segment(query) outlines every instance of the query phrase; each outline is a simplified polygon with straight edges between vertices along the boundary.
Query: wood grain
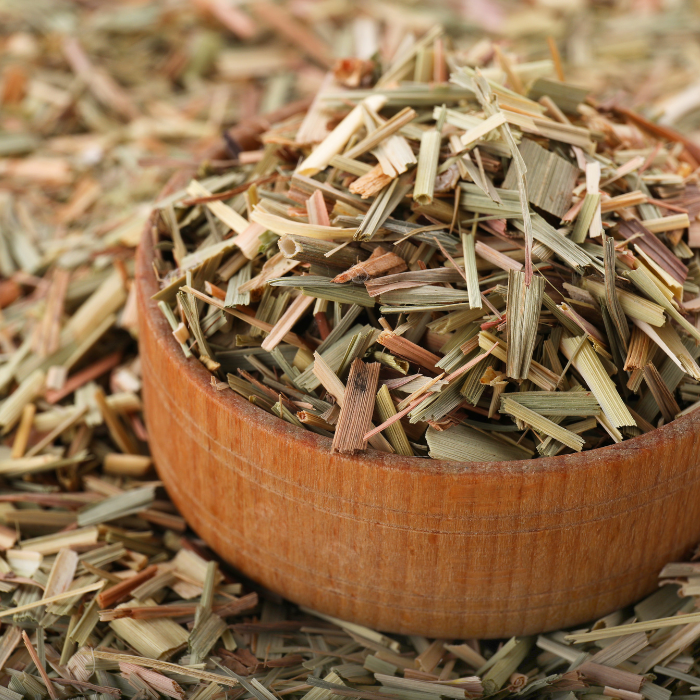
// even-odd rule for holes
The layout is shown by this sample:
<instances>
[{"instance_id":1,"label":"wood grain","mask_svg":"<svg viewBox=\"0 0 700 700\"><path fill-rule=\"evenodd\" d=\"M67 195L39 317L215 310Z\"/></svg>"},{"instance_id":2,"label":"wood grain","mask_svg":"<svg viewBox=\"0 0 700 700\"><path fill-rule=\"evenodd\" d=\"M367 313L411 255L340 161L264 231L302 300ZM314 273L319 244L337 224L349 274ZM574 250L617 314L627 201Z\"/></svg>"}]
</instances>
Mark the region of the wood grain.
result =
<instances>
[{"instance_id":1,"label":"wood grain","mask_svg":"<svg viewBox=\"0 0 700 700\"><path fill-rule=\"evenodd\" d=\"M194 359L186 360L150 295L158 290L151 263L154 252L149 225L138 254L137 271L145 408L155 464L172 498L194 529L225 559L253 579L293 601L382 630L451 639L470 637L490 638L539 632L582 623L626 605L655 589L657 573L666 562L685 556L700 538L700 410L631 441L593 451L529 461L477 464L415 459L373 452L358 456L331 454L331 440L297 428L258 409L232 392L213 391L209 372Z\"/></svg>"}]
</instances>

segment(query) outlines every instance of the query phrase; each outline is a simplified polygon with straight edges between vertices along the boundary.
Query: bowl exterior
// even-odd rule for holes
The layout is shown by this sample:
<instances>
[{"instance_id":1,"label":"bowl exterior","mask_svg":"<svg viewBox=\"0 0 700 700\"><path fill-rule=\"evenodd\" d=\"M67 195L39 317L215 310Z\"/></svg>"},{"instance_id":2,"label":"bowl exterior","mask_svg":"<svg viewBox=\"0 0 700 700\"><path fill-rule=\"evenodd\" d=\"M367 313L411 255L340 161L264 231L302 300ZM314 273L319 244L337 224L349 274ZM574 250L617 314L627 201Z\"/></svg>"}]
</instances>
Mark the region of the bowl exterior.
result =
<instances>
[{"instance_id":1,"label":"bowl exterior","mask_svg":"<svg viewBox=\"0 0 700 700\"><path fill-rule=\"evenodd\" d=\"M217 392L210 384L211 375L194 358L186 360L151 296L158 290L152 270L153 248L149 225L138 254L137 273L145 410L154 461L171 497L193 528L218 554L249 577L294 602L377 629L442 638L489 638L540 632L586 622L630 603L655 589L658 572L665 563L686 555L700 537L700 410L655 432L622 444L575 455L520 462L476 464L409 459L375 452L359 456L330 455L330 441L271 416L229 391Z\"/></svg>"}]
</instances>

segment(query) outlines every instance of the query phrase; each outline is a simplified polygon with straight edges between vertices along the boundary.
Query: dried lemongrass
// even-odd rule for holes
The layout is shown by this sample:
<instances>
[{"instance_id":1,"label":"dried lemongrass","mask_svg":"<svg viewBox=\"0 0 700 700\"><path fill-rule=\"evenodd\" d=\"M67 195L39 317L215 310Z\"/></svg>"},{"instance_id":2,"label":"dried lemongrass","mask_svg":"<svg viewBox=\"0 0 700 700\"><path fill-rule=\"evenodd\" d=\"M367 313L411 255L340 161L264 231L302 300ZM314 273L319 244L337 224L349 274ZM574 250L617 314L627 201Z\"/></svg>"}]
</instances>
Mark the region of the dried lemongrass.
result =
<instances>
[{"instance_id":1,"label":"dried lemongrass","mask_svg":"<svg viewBox=\"0 0 700 700\"><path fill-rule=\"evenodd\" d=\"M94 525L77 529L73 529L63 532L23 540L21 544L22 549L44 555L49 555L58 553L63 547L82 546L88 546L96 543L99 536L99 531Z\"/></svg>"},{"instance_id":2,"label":"dried lemongrass","mask_svg":"<svg viewBox=\"0 0 700 700\"><path fill-rule=\"evenodd\" d=\"M138 681L142 681L145 686L144 690L148 688L152 692L156 690L163 695L181 700L185 697L184 691L176 682L153 670L144 668L133 664L121 662L119 665L123 677L129 679L129 683L139 687Z\"/></svg>"},{"instance_id":3,"label":"dried lemongrass","mask_svg":"<svg viewBox=\"0 0 700 700\"><path fill-rule=\"evenodd\" d=\"M462 233L462 244L464 260L464 266L467 288L469 295L469 304L471 308L481 308L482 303L477 270L476 257L476 243L474 234L466 234Z\"/></svg>"},{"instance_id":4,"label":"dried lemongrass","mask_svg":"<svg viewBox=\"0 0 700 700\"><path fill-rule=\"evenodd\" d=\"M371 166L361 161L342 155L334 155L328 163L333 167L356 176L359 178L365 175L372 170Z\"/></svg>"},{"instance_id":5,"label":"dried lemongrass","mask_svg":"<svg viewBox=\"0 0 700 700\"><path fill-rule=\"evenodd\" d=\"M392 352L422 367L431 371L436 371L437 364L439 357L391 331L383 331L376 341Z\"/></svg>"},{"instance_id":6,"label":"dried lemongrass","mask_svg":"<svg viewBox=\"0 0 700 700\"><path fill-rule=\"evenodd\" d=\"M510 270L508 274L508 291L506 313L508 320L508 346L506 368L507 376L516 379L524 379L528 376L534 348L535 338L544 289L544 279L536 276L527 286L525 273L514 270Z\"/></svg>"},{"instance_id":7,"label":"dried lemongrass","mask_svg":"<svg viewBox=\"0 0 700 700\"><path fill-rule=\"evenodd\" d=\"M382 674L375 674L375 678L383 685L392 688L399 688L405 691L422 693L429 695L441 696L463 700L466 698L467 691L465 688L457 687L445 684L437 684L429 681L417 680L410 678L404 678L393 676L389 676ZM474 686L481 684L477 682L473 682Z\"/></svg>"},{"instance_id":8,"label":"dried lemongrass","mask_svg":"<svg viewBox=\"0 0 700 700\"><path fill-rule=\"evenodd\" d=\"M105 473L109 474L139 478L145 476L152 467L153 462L151 457L143 455L129 455L117 453L106 454L103 460L103 466Z\"/></svg>"},{"instance_id":9,"label":"dried lemongrass","mask_svg":"<svg viewBox=\"0 0 700 700\"><path fill-rule=\"evenodd\" d=\"M653 326L663 326L666 321L663 306L615 286L615 295L619 301L620 306L623 312L632 319L643 321ZM584 282L584 288L596 296L605 297L607 291L605 285L593 279L586 279Z\"/></svg>"},{"instance_id":10,"label":"dried lemongrass","mask_svg":"<svg viewBox=\"0 0 700 700\"><path fill-rule=\"evenodd\" d=\"M304 295L317 299L324 299L338 303L355 304L367 307L373 307L375 302L360 285L348 284L339 284L326 277L309 275L289 278L279 278L270 280L269 284L274 287L283 286L292 286L300 290Z\"/></svg>"},{"instance_id":11,"label":"dried lemongrass","mask_svg":"<svg viewBox=\"0 0 700 700\"><path fill-rule=\"evenodd\" d=\"M367 135L367 136L344 153L342 157L346 159L355 159L379 145L386 139L398 131L413 120L417 116L416 110L406 107Z\"/></svg>"},{"instance_id":12,"label":"dried lemongrass","mask_svg":"<svg viewBox=\"0 0 700 700\"><path fill-rule=\"evenodd\" d=\"M520 145L519 150L528 174L528 198L531 204L558 217L562 217L567 211L578 173L578 168L555 153L546 149L529 139L523 139ZM503 183L503 189L514 189L517 185L518 174L514 159Z\"/></svg>"},{"instance_id":13,"label":"dried lemongrass","mask_svg":"<svg viewBox=\"0 0 700 700\"><path fill-rule=\"evenodd\" d=\"M50 597L68 590L74 578L78 562L78 556L74 551L64 548L59 551L55 559L48 578L44 592L44 597Z\"/></svg>"},{"instance_id":14,"label":"dried lemongrass","mask_svg":"<svg viewBox=\"0 0 700 700\"><path fill-rule=\"evenodd\" d=\"M513 638L514 643L510 649L494 662L493 656L491 660L493 662L488 670L482 677L481 681L485 693L492 693L500 689L511 676L511 675L520 665L532 647L535 639L531 637L524 637L522 638Z\"/></svg>"},{"instance_id":15,"label":"dried lemongrass","mask_svg":"<svg viewBox=\"0 0 700 700\"><path fill-rule=\"evenodd\" d=\"M583 203L577 217L571 236L572 241L578 244L583 243L593 223L595 217L600 206L600 195L587 193L584 198Z\"/></svg>"},{"instance_id":16,"label":"dried lemongrass","mask_svg":"<svg viewBox=\"0 0 700 700\"><path fill-rule=\"evenodd\" d=\"M561 338L561 347L564 354L576 368L588 385L608 418L615 427L630 426L636 426L635 422L622 400L615 385L611 380L605 370L601 361L587 340L579 341L571 337Z\"/></svg>"},{"instance_id":17,"label":"dried lemongrass","mask_svg":"<svg viewBox=\"0 0 700 700\"><path fill-rule=\"evenodd\" d=\"M0 666L4 668L9 658L21 640L22 638L22 629L16 626L7 626L0 640Z\"/></svg>"},{"instance_id":18,"label":"dried lemongrass","mask_svg":"<svg viewBox=\"0 0 700 700\"><path fill-rule=\"evenodd\" d=\"M317 225L301 223L275 215L266 211L260 204L253 211L251 215L251 219L262 226L280 235L297 235L312 238L326 239L330 238L341 239L352 239L356 229L338 229L338 227Z\"/></svg>"},{"instance_id":19,"label":"dried lemongrass","mask_svg":"<svg viewBox=\"0 0 700 700\"><path fill-rule=\"evenodd\" d=\"M249 226L249 222L229 206L222 202L218 201L210 201L205 205L211 212L216 217L228 227L238 234L243 234ZM191 196L202 197L211 197L212 193L195 180L192 180L188 186L187 191ZM198 256L198 262L203 262L202 258ZM182 267L188 267L187 263L183 263ZM227 245L231 246L231 241ZM220 249L216 249L217 254Z\"/></svg>"},{"instance_id":20,"label":"dried lemongrass","mask_svg":"<svg viewBox=\"0 0 700 700\"><path fill-rule=\"evenodd\" d=\"M168 658L188 644L188 634L183 628L170 619L142 620L133 620L125 618L111 621L109 625L118 635L145 657L158 660L163 660Z\"/></svg>"},{"instance_id":21,"label":"dried lemongrass","mask_svg":"<svg viewBox=\"0 0 700 700\"><path fill-rule=\"evenodd\" d=\"M144 510L151 505L155 497L155 490L152 485L128 491L108 498L95 505L89 507L78 514L77 523L81 527L115 520Z\"/></svg>"},{"instance_id":22,"label":"dried lemongrass","mask_svg":"<svg viewBox=\"0 0 700 700\"><path fill-rule=\"evenodd\" d=\"M314 301L314 297L301 294L291 303L287 310L271 330L261 345L263 349L269 352L277 346L291 329L306 312Z\"/></svg>"},{"instance_id":23,"label":"dried lemongrass","mask_svg":"<svg viewBox=\"0 0 700 700\"><path fill-rule=\"evenodd\" d=\"M430 456L436 459L443 459L462 462L467 461L485 462L526 458L523 450L509 443L500 441L496 436L492 437L466 425L461 425L442 432L429 428L426 434L426 439L430 449Z\"/></svg>"},{"instance_id":24,"label":"dried lemongrass","mask_svg":"<svg viewBox=\"0 0 700 700\"><path fill-rule=\"evenodd\" d=\"M164 672L198 679L204 681L214 682L223 685L234 687L238 685L238 681L223 675L171 663L158 659L148 657L144 658L139 657L128 654L121 654L99 649L92 650L95 659L101 659L118 663L127 663L154 669Z\"/></svg>"},{"instance_id":25,"label":"dried lemongrass","mask_svg":"<svg viewBox=\"0 0 700 700\"><path fill-rule=\"evenodd\" d=\"M640 266L635 270L627 272L626 275L642 292L646 294L657 304L662 307L669 315L669 316L698 341L700 341L700 331L687 320L676 308L663 293L660 288L660 282L655 282L653 277Z\"/></svg>"},{"instance_id":26,"label":"dried lemongrass","mask_svg":"<svg viewBox=\"0 0 700 700\"><path fill-rule=\"evenodd\" d=\"M385 429L385 435L397 454L407 456L413 456L414 454L400 421L396 421ZM389 389L384 384L377 393L376 398L376 405L377 413L381 422L384 423L396 415L397 412L390 395Z\"/></svg>"},{"instance_id":27,"label":"dried lemongrass","mask_svg":"<svg viewBox=\"0 0 700 700\"><path fill-rule=\"evenodd\" d=\"M508 145L512 156L516 183L523 221L523 227L525 234L525 282L528 287L532 279L532 262L533 232L525 182L527 168L522 156L517 148L508 123L505 123L498 128L502 137ZM490 84L478 73L473 82L476 95L488 116L492 116L500 112L497 99L493 93Z\"/></svg>"},{"instance_id":28,"label":"dried lemongrass","mask_svg":"<svg viewBox=\"0 0 700 700\"><path fill-rule=\"evenodd\" d=\"M297 168L297 172L302 175L312 176L325 168L329 163L332 157L339 154L352 136L362 125L363 119L363 103L352 110L336 128L319 144L314 148L312 152ZM385 104L386 98L381 95L372 95L366 99L365 103L370 109L377 111Z\"/></svg>"},{"instance_id":29,"label":"dried lemongrass","mask_svg":"<svg viewBox=\"0 0 700 700\"><path fill-rule=\"evenodd\" d=\"M522 270L523 265L509 256L491 248L480 241L476 241L475 246L475 253L484 259L492 263L496 266L504 270Z\"/></svg>"},{"instance_id":30,"label":"dried lemongrass","mask_svg":"<svg viewBox=\"0 0 700 700\"><path fill-rule=\"evenodd\" d=\"M24 380L13 393L0 404L0 427L2 427L4 434L8 432L20 418L25 407L37 398L40 394L44 386L45 378L45 374L42 370L37 369Z\"/></svg>"},{"instance_id":31,"label":"dried lemongrass","mask_svg":"<svg viewBox=\"0 0 700 700\"><path fill-rule=\"evenodd\" d=\"M158 269L163 290L156 295L182 348L216 374L211 385L219 392L230 389L283 420L362 450L366 441L379 449L423 456L445 442L447 452L458 455L461 427L477 428L511 460L622 441L649 429L659 409L652 393L642 388L645 364L666 353L658 374L676 390L685 375L696 382L700 367L686 341L699 338L694 300L700 279L695 263L687 265L696 233L663 227L691 225L697 214L696 187L684 163L686 145L667 146L668 132L652 132L631 144L637 117L584 102L582 88L550 80L559 58L520 64L497 48L469 61L455 55L436 29L416 39L393 37L379 61L384 71L379 79L366 59L346 59L321 84L313 104L288 105L277 120L253 125L263 149L239 155L218 174L160 202ZM377 426L363 413L361 427L348 428L345 405L349 370L378 362ZM103 410L110 436L123 452L138 454L130 426ZM9 473L27 473L56 467L55 463L8 464ZM698 400L686 381L678 398L679 411ZM281 104L282 75L264 96ZM529 440L530 423L512 413L527 413L538 424ZM54 418L41 410L33 422L43 424ZM145 509L139 518L168 520ZM22 361L23 378L38 367ZM56 438L72 425L57 421ZM497 411L504 402L511 408L510 419ZM305 33L287 29L299 43Z\"/></svg>"},{"instance_id":32,"label":"dried lemongrass","mask_svg":"<svg viewBox=\"0 0 700 700\"><path fill-rule=\"evenodd\" d=\"M3 522L23 549L6 551L0 565L8 621L0 647L6 700L48 695L38 667L45 668L58 696L156 694L207 700L230 689L257 697L404 696L493 693L527 696L568 693L665 700L696 692L693 666L698 620L686 617L695 603L697 570L676 569L659 592L630 612L650 630L612 629L603 652L595 640L565 647L562 633L553 633L517 665L528 640L447 644L437 640L385 636L331 619L319 624L290 604L272 619L223 580L214 585L210 611L230 626L198 666L184 647L169 664L145 657L108 625L118 617L138 622L166 617L191 638L191 622L209 610L204 558L215 555L187 531L162 492L148 508L72 536L76 515L133 489L149 487L139 392L141 374L135 346L133 253L149 216L146 205L175 167L195 165L200 151L228 123L226 156L208 159L194 177L210 197L177 192L161 199L151 235L161 306L185 356L214 369L217 391L229 373L243 393L254 387L286 416L305 412L332 439L340 409L309 369L316 349L335 373L359 354L363 362L383 361L379 376L393 407L420 388L400 392L402 380L423 372L415 422L394 421L378 438L401 426L416 456L446 437L456 459L480 458L471 434L458 441L465 425L492 446L494 441L519 459L571 450L553 439L517 429L506 415L484 415L502 396L536 402L540 388L557 397L583 379L558 349L564 331L581 338L581 327L557 307L565 303L607 343L597 354L641 430L650 431L660 412L652 392L626 395L624 331L646 323L647 352L660 377L680 407L694 407L696 392L697 264L692 257L699 242L693 144L665 129L585 98L587 92L564 81L571 69L558 58L519 63L498 44L504 32L522 56L529 52L528 26L550 26L553 9L532 5L525 22L489 17L489 38L461 37L453 50L454 8L439 9L446 28L423 33L427 9L381 4L323 3L236 5L205 0L166 9L135 3L124 9L69 2L61 7L60 24L77 29L56 61L51 12L38 22L34 3L15 3L4 13L1 100L10 121L0 139L1 170L12 183L0 208L1 400L24 403L21 387L37 369L47 380L8 426L0 469L5 480ZM572 55L586 54L585 72L607 91L634 86L664 52L678 75L658 82L643 109L693 130L693 90L652 103L698 71L686 44L693 13L679 5L663 23L655 7L634 36L654 49L639 53L615 34L635 13L619 3L589 8L580 21L558 23L557 41ZM502 187L515 155L500 131L507 124L518 152L536 141L543 164L564 162L579 172L571 192L542 178L528 159L526 199L550 192L567 201L565 222L533 215L533 267L546 281L529 374L532 379L505 383L508 317L504 311L508 269L524 269L526 243L520 194ZM271 354L259 346L299 294L267 285L272 278L309 275L333 280L380 247L402 259L408 278L353 279L364 301L388 295L374 306L321 301L300 318ZM381 95L384 107L363 110L358 127L322 170L307 178L293 172L358 102ZM414 163L423 133L434 128L445 103L447 111L431 204L414 206ZM153 565L159 571L128 594L161 600L157 606L129 599L101 619L93 585L114 586ZM606 420L564 418L558 424L597 447L629 436ZM274 230L249 218L256 205L279 231L301 226L291 237L320 244L308 257L284 258ZM638 692L620 688L620 673L584 682L566 664L580 665L588 654L594 663L646 677ZM473 73L458 66L479 66L501 109L485 115L473 90ZM405 339L411 360L391 353L375 340L381 330ZM461 232L474 236L476 277L464 284L472 251L462 256ZM324 79L317 68L350 51L357 55ZM31 662L16 624L26 628L40 664ZM632 287L624 275L638 270L652 288ZM94 399L96 384L103 388L108 426ZM188 307L189 319L175 296L184 284ZM350 243L362 223L372 237ZM412 361L429 352L433 370ZM627 612L598 624L623 625ZM65 599L43 602L66 584ZM278 116L254 114L259 103ZM239 368L273 395L237 374ZM382 675L410 685L393 688ZM402 166L406 177L388 190ZM469 309L483 291L482 309ZM220 219L208 204L224 205ZM585 170L602 172L586 183Z\"/></svg>"},{"instance_id":33,"label":"dried lemongrass","mask_svg":"<svg viewBox=\"0 0 700 700\"><path fill-rule=\"evenodd\" d=\"M306 263L329 266L343 270L350 268L360 260L365 260L369 256L365 251L355 248L343 248L336 251L338 245L326 241L294 235L289 235L281 238L278 244L280 250L286 258ZM334 251L329 258L328 254Z\"/></svg>"},{"instance_id":34,"label":"dried lemongrass","mask_svg":"<svg viewBox=\"0 0 700 700\"><path fill-rule=\"evenodd\" d=\"M365 281L372 278L389 276L403 272L407 267L406 262L393 252L387 252L380 246L375 249L370 257L365 261L359 262L352 266L344 272L336 276L332 281L339 284L351 281Z\"/></svg>"},{"instance_id":35,"label":"dried lemongrass","mask_svg":"<svg viewBox=\"0 0 700 700\"><path fill-rule=\"evenodd\" d=\"M649 645L647 637L642 631L625 637L621 637L610 645L605 647L594 655L591 659L594 663L615 667L620 665Z\"/></svg>"},{"instance_id":36,"label":"dried lemongrass","mask_svg":"<svg viewBox=\"0 0 700 700\"><path fill-rule=\"evenodd\" d=\"M501 396L501 411L510 415L551 438L566 445L575 451L581 451L584 441L581 437L546 418L539 413L506 396Z\"/></svg>"},{"instance_id":37,"label":"dried lemongrass","mask_svg":"<svg viewBox=\"0 0 700 700\"><path fill-rule=\"evenodd\" d=\"M652 394L662 415L667 422L673 420L678 413L680 413L680 409L672 394L661 378L657 369L652 363L647 363L643 369L644 379Z\"/></svg>"},{"instance_id":38,"label":"dried lemongrass","mask_svg":"<svg viewBox=\"0 0 700 700\"><path fill-rule=\"evenodd\" d=\"M358 357L352 364L337 425L332 446L333 451L352 454L365 448L366 442L364 436L370 425L379 373L380 363L365 364Z\"/></svg>"},{"instance_id":39,"label":"dried lemongrass","mask_svg":"<svg viewBox=\"0 0 700 700\"><path fill-rule=\"evenodd\" d=\"M208 612L198 622L193 629L188 642L191 653L192 663L199 663L206 658L209 653L227 628L226 624L216 613Z\"/></svg>"},{"instance_id":40,"label":"dried lemongrass","mask_svg":"<svg viewBox=\"0 0 700 700\"><path fill-rule=\"evenodd\" d=\"M430 204L433 200L434 185L437 172L440 145L442 136L438 129L432 129L423 133L421 140L421 144L418 159L418 165L413 197L415 201L422 205Z\"/></svg>"},{"instance_id":41,"label":"dried lemongrass","mask_svg":"<svg viewBox=\"0 0 700 700\"><path fill-rule=\"evenodd\" d=\"M546 392L528 391L503 395L502 398L518 404L545 416L593 416L599 414L601 409L596 398L592 393L583 391L555 392Z\"/></svg>"},{"instance_id":42,"label":"dried lemongrass","mask_svg":"<svg viewBox=\"0 0 700 700\"><path fill-rule=\"evenodd\" d=\"M58 695L44 667L39 658L39 656L30 641L26 631L22 631L22 637L25 645L30 656L36 667L47 690L52 700L58 700Z\"/></svg>"},{"instance_id":43,"label":"dried lemongrass","mask_svg":"<svg viewBox=\"0 0 700 700\"><path fill-rule=\"evenodd\" d=\"M636 326L643 331L648 338L649 338L685 373L700 381L700 370L693 356L689 353L675 329L668 323L660 328L654 328L640 321L635 321ZM643 368L647 362L639 362L638 367ZM646 361L652 357L646 357Z\"/></svg>"},{"instance_id":44,"label":"dried lemongrass","mask_svg":"<svg viewBox=\"0 0 700 700\"><path fill-rule=\"evenodd\" d=\"M11 615L16 615L32 609L74 597L79 597L88 593L98 590L103 587L103 582L98 582L75 589L73 589L47 597L39 599L30 603L14 607L4 611L0 611L0 617L5 617Z\"/></svg>"},{"instance_id":45,"label":"dried lemongrass","mask_svg":"<svg viewBox=\"0 0 700 700\"><path fill-rule=\"evenodd\" d=\"M629 341L629 327L624 317L624 313L617 293L617 289L615 285L615 254L614 241L608 237L603 237L604 244L605 288L607 307L610 315L622 344L623 348L627 346Z\"/></svg>"},{"instance_id":46,"label":"dried lemongrass","mask_svg":"<svg viewBox=\"0 0 700 700\"><path fill-rule=\"evenodd\" d=\"M680 213L682 214L671 215L654 219L648 219L644 220L643 224L646 229L653 233L658 233L688 228L690 224L687 213Z\"/></svg>"},{"instance_id":47,"label":"dried lemongrass","mask_svg":"<svg viewBox=\"0 0 700 700\"><path fill-rule=\"evenodd\" d=\"M64 327L62 334L78 341L84 340L90 333L98 321L107 317L121 307L126 298L123 279L119 272L115 271L107 277L71 317Z\"/></svg>"},{"instance_id":48,"label":"dried lemongrass","mask_svg":"<svg viewBox=\"0 0 700 700\"><path fill-rule=\"evenodd\" d=\"M560 377L543 365L533 360L531 360L529 368L527 378L537 386L546 391L555 391L560 381ZM506 342L499 339L486 331L481 331L478 336L479 347L484 350L491 351L494 356L503 362L507 361L508 346Z\"/></svg>"},{"instance_id":49,"label":"dried lemongrass","mask_svg":"<svg viewBox=\"0 0 700 700\"><path fill-rule=\"evenodd\" d=\"M410 184L406 176L390 180L386 187L382 187L377 196L359 225L354 237L357 240L371 240L376 234L379 228L383 225L410 188Z\"/></svg>"},{"instance_id":50,"label":"dried lemongrass","mask_svg":"<svg viewBox=\"0 0 700 700\"><path fill-rule=\"evenodd\" d=\"M94 397L104 420L107 425L111 435L114 440L123 452L133 454L138 453L138 448L134 439L125 427L120 418L107 401L102 389L98 388L95 392Z\"/></svg>"},{"instance_id":51,"label":"dried lemongrass","mask_svg":"<svg viewBox=\"0 0 700 700\"><path fill-rule=\"evenodd\" d=\"M12 450L11 455L12 459L16 459L21 458L24 454L26 449L36 410L35 404L30 403L24 406L12 446Z\"/></svg>"},{"instance_id":52,"label":"dried lemongrass","mask_svg":"<svg viewBox=\"0 0 700 700\"><path fill-rule=\"evenodd\" d=\"M593 661L587 661L578 667L579 672L586 678L606 686L610 685L615 688L632 692L639 692L642 684L645 680L643 676L639 674L635 674L628 671L613 668L592 662Z\"/></svg>"}]
</instances>

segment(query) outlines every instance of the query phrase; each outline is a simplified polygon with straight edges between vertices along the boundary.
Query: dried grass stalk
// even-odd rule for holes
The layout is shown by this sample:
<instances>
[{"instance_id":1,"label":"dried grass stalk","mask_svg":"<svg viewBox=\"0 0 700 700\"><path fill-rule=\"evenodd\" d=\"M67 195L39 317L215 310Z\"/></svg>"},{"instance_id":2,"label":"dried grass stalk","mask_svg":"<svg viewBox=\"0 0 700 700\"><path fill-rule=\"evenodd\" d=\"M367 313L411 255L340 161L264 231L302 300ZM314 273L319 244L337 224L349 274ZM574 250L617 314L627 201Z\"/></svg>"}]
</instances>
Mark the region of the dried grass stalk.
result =
<instances>
[{"instance_id":1,"label":"dried grass stalk","mask_svg":"<svg viewBox=\"0 0 700 700\"><path fill-rule=\"evenodd\" d=\"M377 363L364 363L357 357L351 366L345 391L344 399L333 440L332 451L351 454L365 449L366 443L364 436L370 426L379 374L381 365Z\"/></svg>"}]
</instances>

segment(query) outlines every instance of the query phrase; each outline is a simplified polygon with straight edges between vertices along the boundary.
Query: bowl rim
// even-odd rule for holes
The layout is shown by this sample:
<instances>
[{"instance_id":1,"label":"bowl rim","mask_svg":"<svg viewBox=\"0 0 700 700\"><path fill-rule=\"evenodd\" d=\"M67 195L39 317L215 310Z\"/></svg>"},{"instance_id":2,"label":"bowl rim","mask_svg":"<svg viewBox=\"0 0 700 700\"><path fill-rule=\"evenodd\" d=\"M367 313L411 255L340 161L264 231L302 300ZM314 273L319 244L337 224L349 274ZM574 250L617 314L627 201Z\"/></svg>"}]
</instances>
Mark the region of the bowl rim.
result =
<instances>
[{"instance_id":1,"label":"bowl rim","mask_svg":"<svg viewBox=\"0 0 700 700\"><path fill-rule=\"evenodd\" d=\"M172 334L170 326L151 297L159 290L152 262L154 255L153 232L158 209L154 208L148 218L137 250L135 281L140 313L145 313L150 319L149 326L157 336L157 341L187 368L187 379L212 399L237 412L243 418L257 421L260 426L280 439L293 440L326 454L332 459L336 458L370 464L379 468L435 474L477 473L497 477L518 473L529 474L556 473L594 469L601 459L610 465L628 463L632 465L639 451L660 451L673 446L688 433L700 435L700 408L650 432L618 443L576 453L519 460L476 462L401 456L371 449L356 455L337 455L330 453L331 439L313 432L290 424L247 401L234 392L211 392L211 373L194 358L186 359ZM161 193L161 198L171 194L192 175L192 170L184 170L174 175Z\"/></svg>"}]
</instances>

